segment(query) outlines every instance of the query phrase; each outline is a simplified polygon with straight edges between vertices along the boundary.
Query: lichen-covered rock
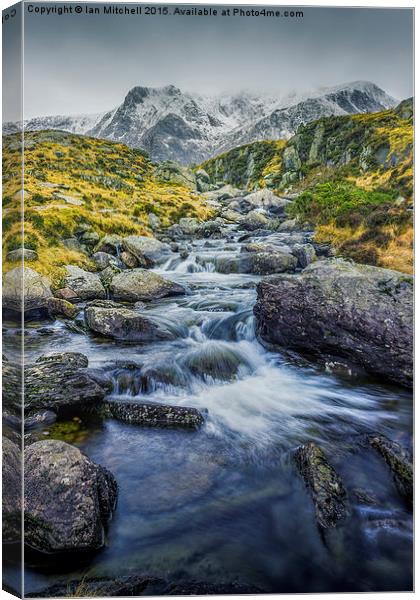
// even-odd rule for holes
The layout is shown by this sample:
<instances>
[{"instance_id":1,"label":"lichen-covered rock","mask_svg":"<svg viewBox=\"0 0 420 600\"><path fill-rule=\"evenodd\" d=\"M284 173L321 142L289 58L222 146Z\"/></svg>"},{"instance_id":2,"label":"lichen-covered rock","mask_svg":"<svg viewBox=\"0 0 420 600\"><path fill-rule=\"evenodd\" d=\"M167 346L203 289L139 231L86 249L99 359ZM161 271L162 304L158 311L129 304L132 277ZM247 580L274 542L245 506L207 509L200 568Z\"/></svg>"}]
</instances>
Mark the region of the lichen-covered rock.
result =
<instances>
[{"instance_id":1,"label":"lichen-covered rock","mask_svg":"<svg viewBox=\"0 0 420 600\"><path fill-rule=\"evenodd\" d=\"M24 299L24 312L46 308L47 300L53 295L50 288L50 284L47 278L41 275L31 268L25 267L16 267L3 275L3 309L7 309L18 312L22 312L22 299Z\"/></svg>"},{"instance_id":2,"label":"lichen-covered rock","mask_svg":"<svg viewBox=\"0 0 420 600\"><path fill-rule=\"evenodd\" d=\"M21 505L22 485L21 478L22 474L21 463L21 452L18 445L9 440L6 436L2 436L2 487L3 491L2 500L2 520L3 542L16 542L20 540L22 523L21 520Z\"/></svg>"},{"instance_id":3,"label":"lichen-covered rock","mask_svg":"<svg viewBox=\"0 0 420 600\"><path fill-rule=\"evenodd\" d=\"M170 339L172 336L168 331L161 328L154 322L141 314L137 311L123 307L114 307L88 306L85 310L85 317L88 327L92 330L104 336L122 340L136 341L145 342L163 339Z\"/></svg>"},{"instance_id":4,"label":"lichen-covered rock","mask_svg":"<svg viewBox=\"0 0 420 600\"><path fill-rule=\"evenodd\" d=\"M260 229L266 229L270 228L271 220L265 215L257 209L251 211L240 220L240 226L244 229L250 231L254 231Z\"/></svg>"},{"instance_id":5,"label":"lichen-covered rock","mask_svg":"<svg viewBox=\"0 0 420 600\"><path fill-rule=\"evenodd\" d=\"M113 234L106 235L100 240L95 248L95 252L102 252L110 254L117 256L118 255L122 245L122 237L118 235Z\"/></svg>"},{"instance_id":6,"label":"lichen-covered rock","mask_svg":"<svg viewBox=\"0 0 420 600\"><path fill-rule=\"evenodd\" d=\"M11 262L16 262L21 261L28 262L37 260L38 256L36 251L30 249L22 248L18 248L18 249L11 251L7 253L7 260Z\"/></svg>"},{"instance_id":7,"label":"lichen-covered rock","mask_svg":"<svg viewBox=\"0 0 420 600\"><path fill-rule=\"evenodd\" d=\"M179 225L181 228L184 234L187 235L193 236L198 230L200 225L199 222L196 218L188 217L184 217L186 218L181 218L179 221Z\"/></svg>"},{"instance_id":8,"label":"lichen-covered rock","mask_svg":"<svg viewBox=\"0 0 420 600\"><path fill-rule=\"evenodd\" d=\"M313 263L298 276L283 275L264 280L257 285L258 298L255 308L257 334L262 341L272 347L284 347L321 357L342 357L362 366L366 371L407 386L412 385L413 282L411 277L398 272L366 265L359 265L339 260L325 260Z\"/></svg>"},{"instance_id":9,"label":"lichen-covered rock","mask_svg":"<svg viewBox=\"0 0 420 600\"><path fill-rule=\"evenodd\" d=\"M76 317L80 309L69 301L56 297L52 297L47 299L47 309L50 316L63 316L72 319Z\"/></svg>"},{"instance_id":10,"label":"lichen-covered rock","mask_svg":"<svg viewBox=\"0 0 420 600\"><path fill-rule=\"evenodd\" d=\"M409 452L401 447L399 443L389 440L385 435L372 435L368 437L369 443L385 460L391 471L397 488L400 494L412 504L413 498L413 469L412 460Z\"/></svg>"},{"instance_id":11,"label":"lichen-covered rock","mask_svg":"<svg viewBox=\"0 0 420 600\"><path fill-rule=\"evenodd\" d=\"M25 451L24 465L25 471L25 493L24 500L25 522L25 543L38 551L49 553L72 551L95 550L103 546L105 540L104 529L116 504L117 494L117 484L114 477L108 470L93 462L78 449L62 441L49 440L31 444Z\"/></svg>"},{"instance_id":12,"label":"lichen-covered rock","mask_svg":"<svg viewBox=\"0 0 420 600\"><path fill-rule=\"evenodd\" d=\"M212 237L216 237L220 236L222 231L223 222L222 220L215 219L213 220L209 220L204 222L200 224L199 228L197 230L197 235L205 238Z\"/></svg>"},{"instance_id":13,"label":"lichen-covered rock","mask_svg":"<svg viewBox=\"0 0 420 600\"><path fill-rule=\"evenodd\" d=\"M151 300L169 296L173 296L185 294L185 290L182 286L164 278L154 272L143 269L134 269L129 271L124 271L114 276L110 285L110 291L114 298L118 300L129 301L135 302L139 300Z\"/></svg>"},{"instance_id":14,"label":"lichen-covered rock","mask_svg":"<svg viewBox=\"0 0 420 600\"><path fill-rule=\"evenodd\" d=\"M92 255L92 259L99 271L103 270L109 266L114 266L118 267L120 264L117 258L111 254L104 252L96 252Z\"/></svg>"},{"instance_id":15,"label":"lichen-covered rock","mask_svg":"<svg viewBox=\"0 0 420 600\"><path fill-rule=\"evenodd\" d=\"M130 423L153 427L174 428L188 428L197 429L204 423L204 419L200 411L195 408L182 406L176 406L151 402L147 403L143 402L127 402L120 401L116 402L106 402L105 407L106 413L115 419Z\"/></svg>"},{"instance_id":16,"label":"lichen-covered rock","mask_svg":"<svg viewBox=\"0 0 420 600\"><path fill-rule=\"evenodd\" d=\"M196 188L196 181L194 173L187 167L182 166L178 163L170 160L167 160L159 163L155 170L155 177L161 181L175 183L194 189Z\"/></svg>"},{"instance_id":17,"label":"lichen-covered rock","mask_svg":"<svg viewBox=\"0 0 420 600\"><path fill-rule=\"evenodd\" d=\"M165 261L168 257L171 251L169 246L152 237L141 236L136 235L124 237L122 243L124 250L135 256L140 266L145 267L150 267Z\"/></svg>"},{"instance_id":18,"label":"lichen-covered rock","mask_svg":"<svg viewBox=\"0 0 420 600\"><path fill-rule=\"evenodd\" d=\"M297 268L297 259L291 254L286 252L276 251L274 252L243 252L236 256L232 257L224 257L216 259L215 265L217 272L224 273L240 273L260 275L268 275L277 273L292 272Z\"/></svg>"},{"instance_id":19,"label":"lichen-covered rock","mask_svg":"<svg viewBox=\"0 0 420 600\"><path fill-rule=\"evenodd\" d=\"M70 352L66 353L58 353L41 356L36 363L26 366L24 374L25 388L25 413L32 413L41 409L49 409L59 414L68 415L90 410L98 405L104 399L105 391L87 374L88 358L82 354Z\"/></svg>"},{"instance_id":20,"label":"lichen-covered rock","mask_svg":"<svg viewBox=\"0 0 420 600\"><path fill-rule=\"evenodd\" d=\"M72 265L66 265L67 276L65 278L65 285L74 292L80 300L100 299L106 297L106 292L98 274L89 272L84 270L79 267Z\"/></svg>"},{"instance_id":21,"label":"lichen-covered rock","mask_svg":"<svg viewBox=\"0 0 420 600\"><path fill-rule=\"evenodd\" d=\"M129 268L135 268L139 266L139 262L138 260L131 252L123 251L120 256L121 261Z\"/></svg>"},{"instance_id":22,"label":"lichen-covered rock","mask_svg":"<svg viewBox=\"0 0 420 600\"><path fill-rule=\"evenodd\" d=\"M319 446L312 442L308 442L297 449L294 456L299 471L307 486L310 490L315 508L316 516L318 524L323 528L335 527L339 521L345 518L348 514L347 501L347 495L340 477L332 466L328 462L324 453Z\"/></svg>"}]
</instances>

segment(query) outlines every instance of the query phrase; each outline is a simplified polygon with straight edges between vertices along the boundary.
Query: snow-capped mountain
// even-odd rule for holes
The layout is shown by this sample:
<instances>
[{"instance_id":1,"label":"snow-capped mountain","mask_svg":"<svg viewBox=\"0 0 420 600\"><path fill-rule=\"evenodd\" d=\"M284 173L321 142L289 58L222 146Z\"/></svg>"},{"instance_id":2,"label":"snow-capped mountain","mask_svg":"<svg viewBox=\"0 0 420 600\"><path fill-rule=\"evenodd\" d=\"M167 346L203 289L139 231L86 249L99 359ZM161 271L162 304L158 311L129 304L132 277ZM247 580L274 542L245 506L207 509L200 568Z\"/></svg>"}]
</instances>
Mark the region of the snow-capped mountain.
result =
<instances>
[{"instance_id":1,"label":"snow-capped mountain","mask_svg":"<svg viewBox=\"0 0 420 600\"><path fill-rule=\"evenodd\" d=\"M129 91L121 105L109 112L96 115L39 117L24 123L27 130L58 129L122 142L130 146L143 148L156 160L173 159L185 164L198 163L218 153L242 144L263 139L287 139L295 133L299 125L325 116L375 112L395 106L398 102L373 83L360 81L299 95L292 94L284 98L244 92L232 95L206 96L184 92L172 85L159 88L135 87ZM6 123L5 132L12 132L17 127Z\"/></svg>"}]
</instances>

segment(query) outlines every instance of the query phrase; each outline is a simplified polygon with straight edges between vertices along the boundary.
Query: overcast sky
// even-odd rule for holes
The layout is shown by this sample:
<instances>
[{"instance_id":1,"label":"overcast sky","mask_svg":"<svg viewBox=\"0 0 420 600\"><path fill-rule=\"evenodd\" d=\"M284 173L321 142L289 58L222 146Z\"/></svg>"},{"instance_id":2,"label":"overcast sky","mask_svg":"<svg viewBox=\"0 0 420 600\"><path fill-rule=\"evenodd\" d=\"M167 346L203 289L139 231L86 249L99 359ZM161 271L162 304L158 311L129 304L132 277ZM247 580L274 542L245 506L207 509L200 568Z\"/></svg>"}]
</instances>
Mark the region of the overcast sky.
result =
<instances>
[{"instance_id":1,"label":"overcast sky","mask_svg":"<svg viewBox=\"0 0 420 600\"><path fill-rule=\"evenodd\" d=\"M223 17L70 15L54 16L25 15L25 118L39 115L89 113L102 112L120 104L128 90L135 85L160 86L173 83L185 91L208 93L228 92L246 89L284 94L361 79L373 81L393 96L403 98L412 95L412 11L408 9L393 9L304 8L304 18ZM13 106L5 106L5 113L13 117Z\"/></svg>"}]
</instances>

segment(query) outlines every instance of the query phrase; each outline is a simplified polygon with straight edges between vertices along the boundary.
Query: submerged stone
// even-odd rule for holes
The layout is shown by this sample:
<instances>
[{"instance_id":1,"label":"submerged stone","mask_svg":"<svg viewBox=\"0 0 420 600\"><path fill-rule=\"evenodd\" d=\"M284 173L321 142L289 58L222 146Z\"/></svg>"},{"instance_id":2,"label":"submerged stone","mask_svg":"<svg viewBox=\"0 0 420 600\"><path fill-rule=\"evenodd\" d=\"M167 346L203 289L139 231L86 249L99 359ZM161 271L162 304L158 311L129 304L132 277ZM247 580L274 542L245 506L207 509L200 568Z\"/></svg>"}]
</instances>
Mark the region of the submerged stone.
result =
<instances>
[{"instance_id":1,"label":"submerged stone","mask_svg":"<svg viewBox=\"0 0 420 600\"><path fill-rule=\"evenodd\" d=\"M372 435L367 438L369 443L383 458L391 470L395 484L400 494L407 500L412 503L413 499L413 467L411 457L408 451L404 449L396 442L389 440L385 435Z\"/></svg>"},{"instance_id":2,"label":"submerged stone","mask_svg":"<svg viewBox=\"0 0 420 600\"><path fill-rule=\"evenodd\" d=\"M321 448L311 441L297 448L294 457L300 473L310 491L315 508L317 522L323 528L335 527L339 521L344 519L348 515L347 502L346 500L347 496L341 478L327 460L325 455Z\"/></svg>"}]
</instances>

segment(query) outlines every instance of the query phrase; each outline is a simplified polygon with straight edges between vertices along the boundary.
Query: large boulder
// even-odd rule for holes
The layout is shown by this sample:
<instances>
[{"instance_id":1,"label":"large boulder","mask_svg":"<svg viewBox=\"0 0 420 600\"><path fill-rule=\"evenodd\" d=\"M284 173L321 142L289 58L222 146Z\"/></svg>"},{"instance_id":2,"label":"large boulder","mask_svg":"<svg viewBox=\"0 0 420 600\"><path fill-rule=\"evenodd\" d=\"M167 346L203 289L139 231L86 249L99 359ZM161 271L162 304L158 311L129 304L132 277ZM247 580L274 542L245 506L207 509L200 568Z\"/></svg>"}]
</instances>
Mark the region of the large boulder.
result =
<instances>
[{"instance_id":1,"label":"large boulder","mask_svg":"<svg viewBox=\"0 0 420 600\"><path fill-rule=\"evenodd\" d=\"M33 443L25 451L25 494L24 499L25 521L25 543L38 551L48 553L95 550L103 546L105 541L105 527L115 506L117 497L117 484L114 477L108 470L93 462L78 449L62 441L50 440Z\"/></svg>"},{"instance_id":2,"label":"large boulder","mask_svg":"<svg viewBox=\"0 0 420 600\"><path fill-rule=\"evenodd\" d=\"M287 348L320 357L341 357L363 366L366 371L406 386L412 385L413 319L413 280L410 276L394 271L366 265L359 265L340 260L332 259L313 263L298 276L283 275L261 281L257 287L258 296L255 308L257 334L262 341L270 346Z\"/></svg>"},{"instance_id":3,"label":"large boulder","mask_svg":"<svg viewBox=\"0 0 420 600\"><path fill-rule=\"evenodd\" d=\"M79 267L72 265L66 265L67 276L65 278L65 283L66 287L73 291L79 300L102 299L106 298L106 292L104 287L98 274L89 272L84 270Z\"/></svg>"},{"instance_id":4,"label":"large boulder","mask_svg":"<svg viewBox=\"0 0 420 600\"><path fill-rule=\"evenodd\" d=\"M3 279L3 309L6 309L18 312L22 312L22 297L24 300L24 311L38 310L46 309L47 301L53 295L50 288L50 284L47 278L41 275L31 268L25 267L17 267L4 274Z\"/></svg>"},{"instance_id":5,"label":"large boulder","mask_svg":"<svg viewBox=\"0 0 420 600\"><path fill-rule=\"evenodd\" d=\"M22 522L21 517L22 474L21 461L21 452L19 446L4 436L2 438L2 486L3 490L2 499L2 520L3 542L16 542L20 540Z\"/></svg>"},{"instance_id":6,"label":"large boulder","mask_svg":"<svg viewBox=\"0 0 420 600\"><path fill-rule=\"evenodd\" d=\"M299 471L306 484L310 491L315 508L316 518L319 525L323 528L335 527L339 521L345 518L348 514L347 499L347 495L341 479L333 467L327 460L326 456L319 446L312 442L309 442L299 447L295 453L294 457Z\"/></svg>"},{"instance_id":7,"label":"large boulder","mask_svg":"<svg viewBox=\"0 0 420 600\"><path fill-rule=\"evenodd\" d=\"M136 235L124 237L122 243L124 250L135 256L140 266L145 267L149 267L164 262L168 257L171 252L169 246L152 237L141 236Z\"/></svg>"},{"instance_id":8,"label":"large boulder","mask_svg":"<svg viewBox=\"0 0 420 600\"><path fill-rule=\"evenodd\" d=\"M136 311L126 307L122 307L111 303L107 303L103 306L88 306L85 310L85 317L87 325L91 330L104 336L122 340L146 342L162 339L169 339L173 337L168 331L163 329L156 323Z\"/></svg>"},{"instance_id":9,"label":"large boulder","mask_svg":"<svg viewBox=\"0 0 420 600\"><path fill-rule=\"evenodd\" d=\"M88 366L88 358L82 354L69 352L67 353L56 353L42 356L33 364L25 367L24 379L25 387L25 413L31 413L43 409L49 409L61 415L70 415L85 411L90 411L102 401L106 392L91 378L86 370Z\"/></svg>"},{"instance_id":10,"label":"large boulder","mask_svg":"<svg viewBox=\"0 0 420 600\"><path fill-rule=\"evenodd\" d=\"M119 300L135 302L139 300L150 300L157 299L168 296L172 296L185 294L185 289L180 285L168 280L153 272L143 269L132 269L134 270L121 272L113 277L110 286L111 293L115 299Z\"/></svg>"}]
</instances>

